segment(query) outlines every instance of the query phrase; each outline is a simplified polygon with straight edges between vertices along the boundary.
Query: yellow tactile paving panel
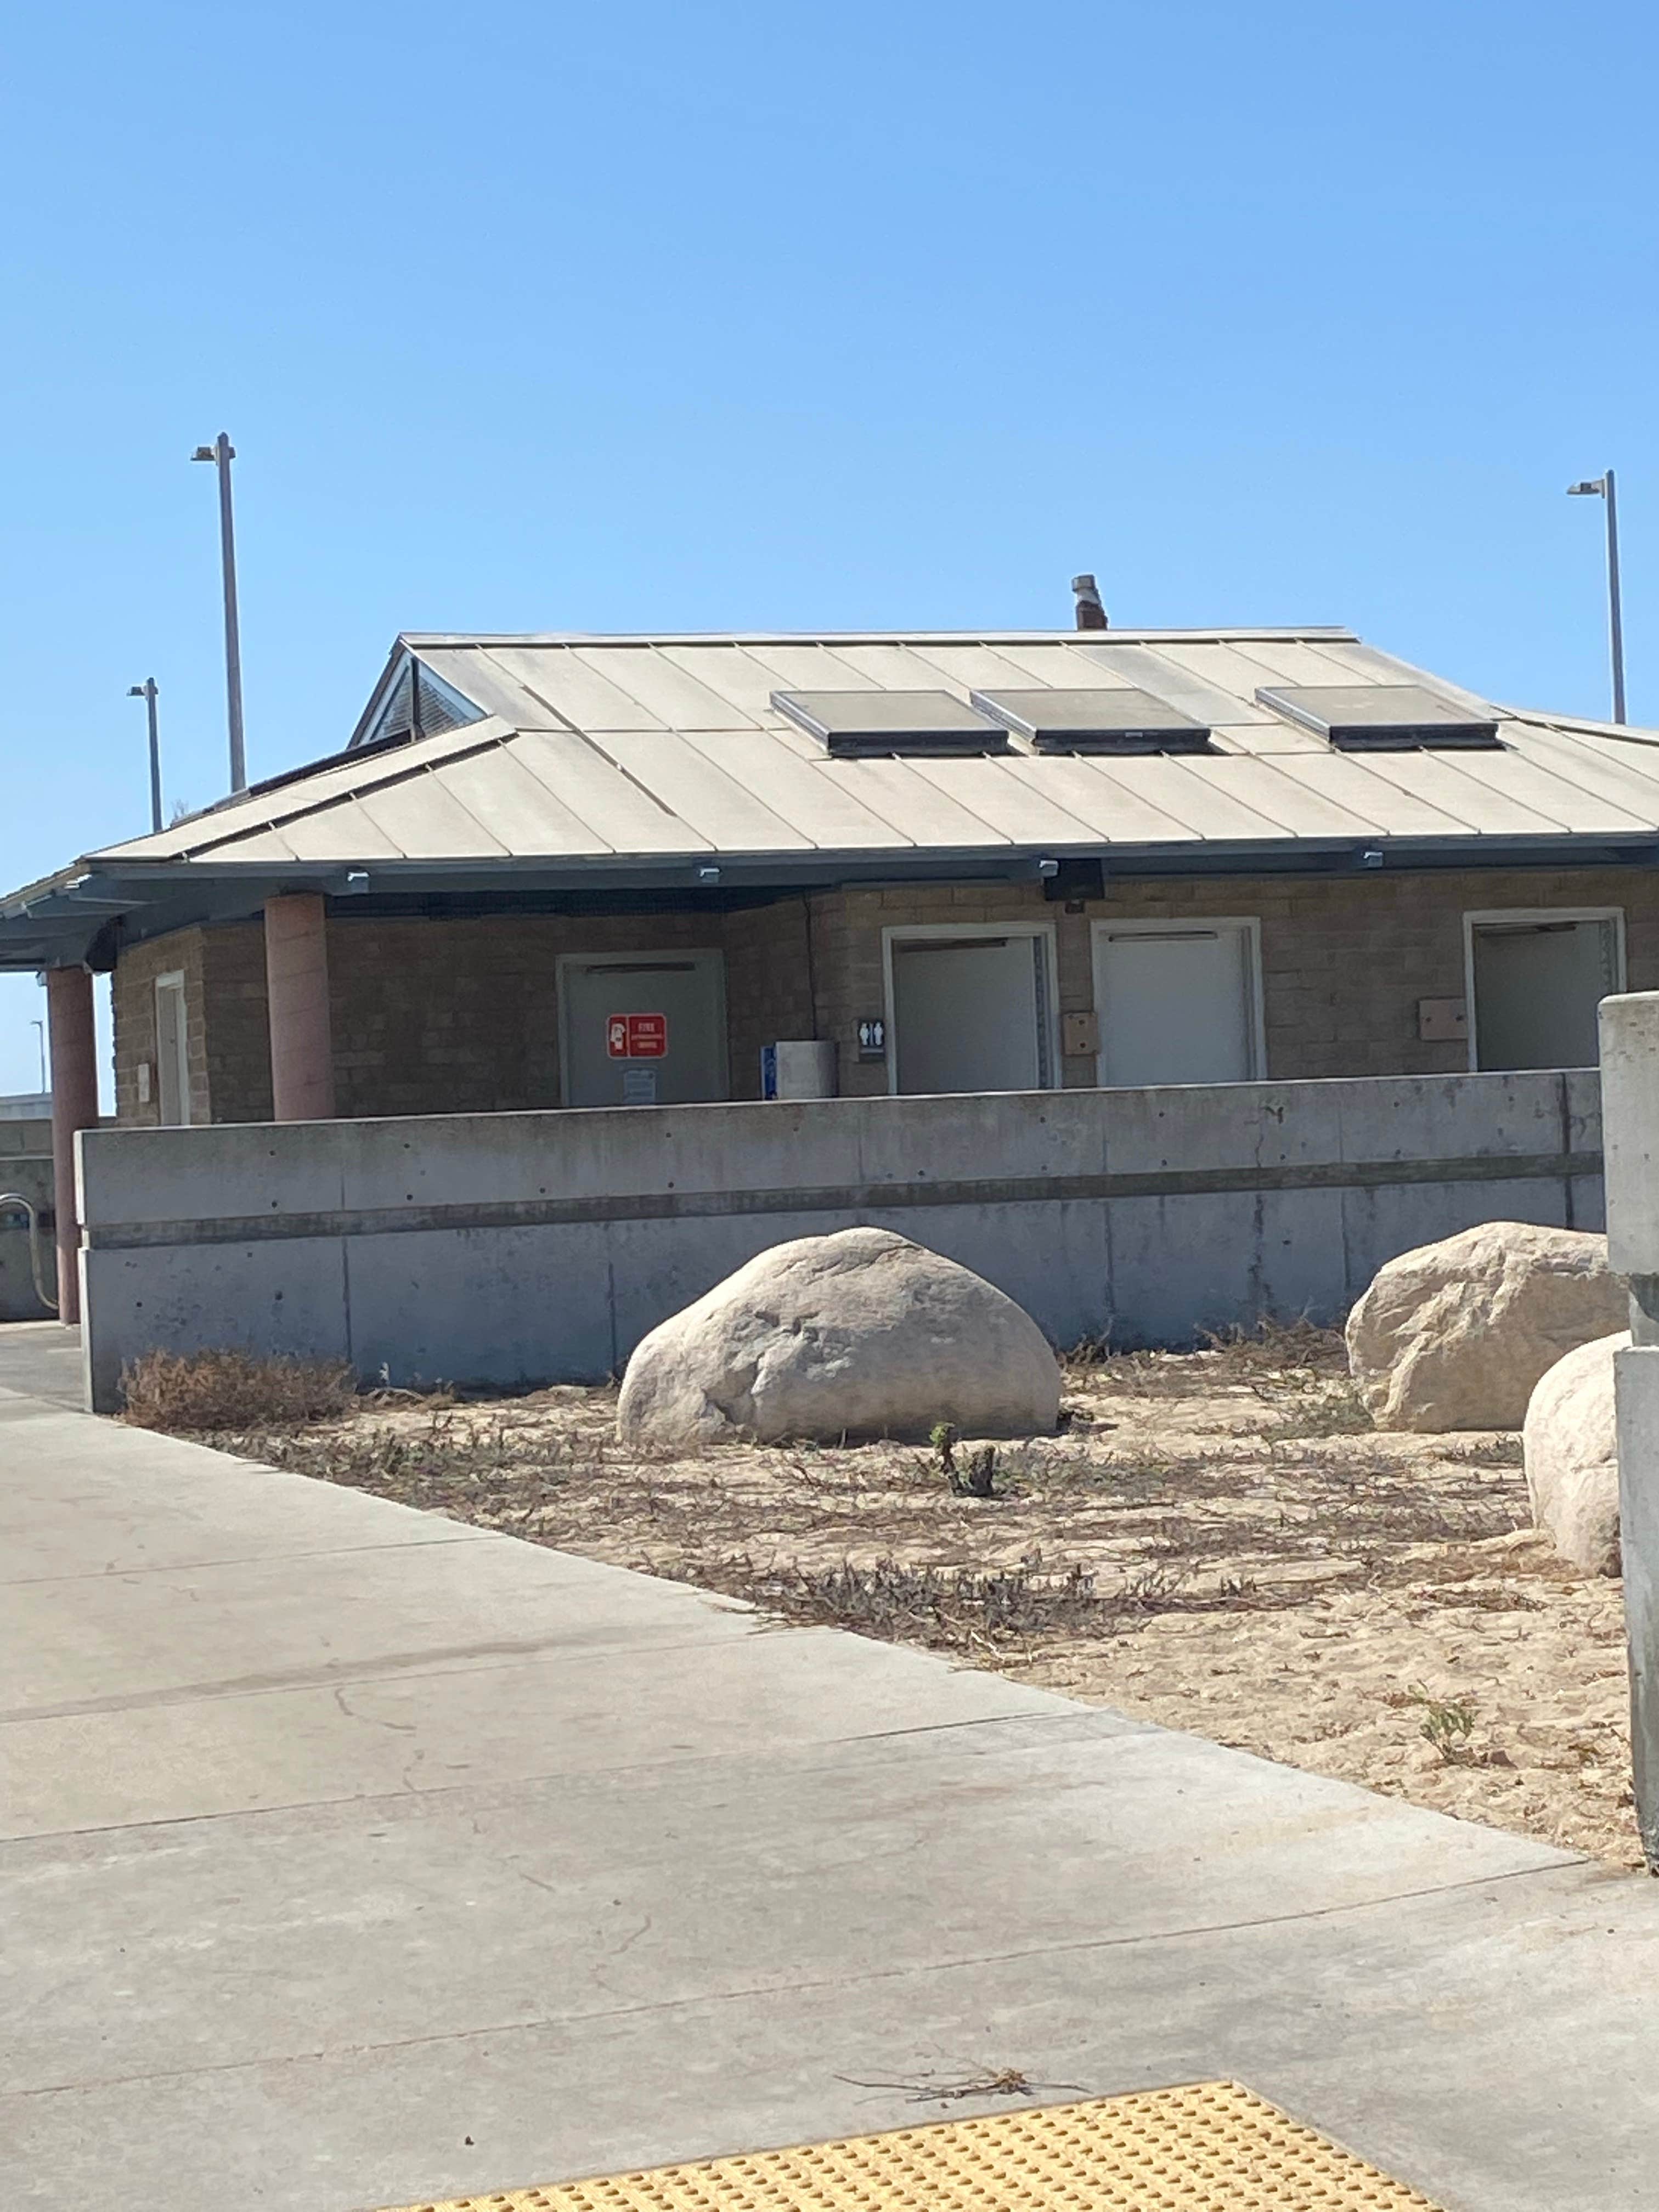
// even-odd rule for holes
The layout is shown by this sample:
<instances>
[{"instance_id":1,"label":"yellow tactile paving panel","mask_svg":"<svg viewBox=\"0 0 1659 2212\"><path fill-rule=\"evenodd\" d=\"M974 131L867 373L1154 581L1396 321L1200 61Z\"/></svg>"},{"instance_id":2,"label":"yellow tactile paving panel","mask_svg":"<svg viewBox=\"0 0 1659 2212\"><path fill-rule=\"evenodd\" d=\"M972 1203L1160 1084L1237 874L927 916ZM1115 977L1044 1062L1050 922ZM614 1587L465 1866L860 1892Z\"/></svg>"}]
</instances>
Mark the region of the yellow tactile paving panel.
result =
<instances>
[{"instance_id":1,"label":"yellow tactile paving panel","mask_svg":"<svg viewBox=\"0 0 1659 2212\"><path fill-rule=\"evenodd\" d=\"M408 2207L403 2212L1436 2212L1426 2197L1387 2177L1237 2084L1217 2082L973 2118L814 2145Z\"/></svg>"}]
</instances>

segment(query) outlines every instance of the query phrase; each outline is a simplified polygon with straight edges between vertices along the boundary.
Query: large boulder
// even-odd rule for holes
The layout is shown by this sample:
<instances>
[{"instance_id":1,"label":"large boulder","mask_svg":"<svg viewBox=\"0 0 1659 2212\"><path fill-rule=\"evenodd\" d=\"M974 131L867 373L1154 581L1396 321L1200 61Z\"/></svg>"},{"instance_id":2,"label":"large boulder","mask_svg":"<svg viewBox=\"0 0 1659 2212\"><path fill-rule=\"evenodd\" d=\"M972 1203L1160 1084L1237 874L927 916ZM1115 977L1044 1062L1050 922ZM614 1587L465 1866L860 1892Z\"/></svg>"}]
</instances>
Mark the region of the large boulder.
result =
<instances>
[{"instance_id":1,"label":"large boulder","mask_svg":"<svg viewBox=\"0 0 1659 2212\"><path fill-rule=\"evenodd\" d=\"M1614 1576L1620 1569L1619 1476L1614 1403L1614 1354L1632 1340L1626 1330L1580 1346L1551 1368L1534 1388L1522 1430L1525 1473L1534 1525L1548 1534L1559 1552L1589 1573Z\"/></svg>"},{"instance_id":2,"label":"large boulder","mask_svg":"<svg viewBox=\"0 0 1659 2212\"><path fill-rule=\"evenodd\" d=\"M1605 1236L1514 1222L1493 1222L1402 1255L1384 1265L1349 1316L1346 1335L1351 1372L1376 1423L1380 1428L1424 1431L1521 1427L1533 1389L1545 1372L1568 1352L1620 1328L1627 1318L1626 1291L1608 1269Z\"/></svg>"},{"instance_id":3,"label":"large boulder","mask_svg":"<svg viewBox=\"0 0 1659 2212\"><path fill-rule=\"evenodd\" d=\"M1053 1431L1058 1420L1060 1373L1055 1356L1036 1324L1014 1302L969 1269L887 1231L863 1227L782 1243L764 1252L648 1334L629 1358L619 1400L618 1431L624 1441L667 1448L748 1435L763 1441L851 1437L925 1437L936 1423L949 1422L965 1436L1012 1436Z\"/></svg>"}]
</instances>

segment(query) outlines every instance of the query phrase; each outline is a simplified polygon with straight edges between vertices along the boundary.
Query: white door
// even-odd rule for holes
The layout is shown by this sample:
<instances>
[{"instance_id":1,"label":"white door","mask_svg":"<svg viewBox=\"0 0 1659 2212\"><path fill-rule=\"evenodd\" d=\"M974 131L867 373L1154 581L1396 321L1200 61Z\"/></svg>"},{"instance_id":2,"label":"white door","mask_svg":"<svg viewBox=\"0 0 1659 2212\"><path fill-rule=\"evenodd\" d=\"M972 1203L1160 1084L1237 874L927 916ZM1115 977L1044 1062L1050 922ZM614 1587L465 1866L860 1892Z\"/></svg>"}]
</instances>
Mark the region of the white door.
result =
<instances>
[{"instance_id":1,"label":"white door","mask_svg":"<svg viewBox=\"0 0 1659 2212\"><path fill-rule=\"evenodd\" d=\"M962 935L889 932L893 1089L912 1095L1028 1091L1052 1086L1050 969L1052 937L1047 929L1001 935L976 930Z\"/></svg>"},{"instance_id":2,"label":"white door","mask_svg":"<svg viewBox=\"0 0 1659 2212\"><path fill-rule=\"evenodd\" d=\"M1474 1065L1483 1071L1594 1066L1598 1062L1597 1008L1601 998L1622 989L1622 948L1617 914L1560 918L1542 915L1469 917L1469 955L1473 1000L1471 1031Z\"/></svg>"},{"instance_id":3,"label":"white door","mask_svg":"<svg viewBox=\"0 0 1659 2212\"><path fill-rule=\"evenodd\" d=\"M1164 924L1140 929L1097 922L1093 932L1095 1000L1099 1033L1098 1082L1109 1086L1191 1085L1252 1080L1263 1072L1260 1036L1257 942L1255 927L1247 921L1219 921L1191 926Z\"/></svg>"},{"instance_id":4,"label":"white door","mask_svg":"<svg viewBox=\"0 0 1659 2212\"><path fill-rule=\"evenodd\" d=\"M189 1054L184 980L182 972L159 976L155 989L158 1115L161 1126L189 1126L190 1120Z\"/></svg>"},{"instance_id":5,"label":"white door","mask_svg":"<svg viewBox=\"0 0 1659 2212\"><path fill-rule=\"evenodd\" d=\"M558 966L563 1103L570 1106L678 1103L724 1100L728 1095L723 958L718 951L699 951L683 954L562 957Z\"/></svg>"}]
</instances>

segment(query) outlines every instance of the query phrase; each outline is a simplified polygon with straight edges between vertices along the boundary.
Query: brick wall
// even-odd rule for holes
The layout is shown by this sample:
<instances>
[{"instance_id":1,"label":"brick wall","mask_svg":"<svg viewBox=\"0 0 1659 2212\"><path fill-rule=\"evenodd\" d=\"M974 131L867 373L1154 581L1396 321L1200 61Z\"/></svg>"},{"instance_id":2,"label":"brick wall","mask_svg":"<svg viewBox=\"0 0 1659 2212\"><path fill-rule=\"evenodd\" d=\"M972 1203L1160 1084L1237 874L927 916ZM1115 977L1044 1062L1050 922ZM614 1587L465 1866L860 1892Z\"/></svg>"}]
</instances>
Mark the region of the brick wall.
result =
<instances>
[{"instance_id":1,"label":"brick wall","mask_svg":"<svg viewBox=\"0 0 1659 2212\"><path fill-rule=\"evenodd\" d=\"M763 907L733 911L725 917L727 1016L732 1099L752 1099L760 1097L760 1054L763 1045L781 1039L805 1039L817 1036L811 991L817 958L817 929L807 900L793 896Z\"/></svg>"},{"instance_id":2,"label":"brick wall","mask_svg":"<svg viewBox=\"0 0 1659 2212\"><path fill-rule=\"evenodd\" d=\"M889 1086L885 1065L858 1057L857 1029L862 1018L884 1016L884 929L895 927L1021 921L1055 925L1060 1011L1086 1010L1092 1003L1087 921L1044 900L1040 884L908 885L838 891L815 897L813 939L821 1035L836 1042L842 1095L869 1096L884 1093ZM1068 1087L1093 1083L1094 1066L1091 1060L1062 1062L1062 1079Z\"/></svg>"},{"instance_id":3,"label":"brick wall","mask_svg":"<svg viewBox=\"0 0 1659 2212\"><path fill-rule=\"evenodd\" d=\"M1279 1079L1462 1072L1468 1063L1463 1042L1425 1042L1417 1034L1420 998L1464 998L1464 916L1466 911L1595 907L1621 908L1626 917L1628 986L1632 989L1659 988L1659 881L1645 871L1630 869L1377 873L1315 879L1239 878L1207 885L1115 885L1108 901L1090 903L1087 919L1229 915L1260 917L1267 1074Z\"/></svg>"},{"instance_id":4,"label":"brick wall","mask_svg":"<svg viewBox=\"0 0 1659 2212\"><path fill-rule=\"evenodd\" d=\"M678 951L712 945L726 951L732 1096L757 1097L759 1045L775 1036L811 1035L803 902L793 896L773 907L731 914L648 913L635 915L491 917L436 921L360 919L337 908L328 917L330 979L337 1111L343 1117L539 1109L561 1104L556 969L561 954ZM269 1120L272 1110L262 924L253 921L179 932L123 954L114 976L118 1118L129 1126L156 1123L157 1103L137 1103L137 1063L155 1059L154 980L161 972L185 969L192 1069L192 1118L218 1121Z\"/></svg>"},{"instance_id":5,"label":"brick wall","mask_svg":"<svg viewBox=\"0 0 1659 2212\"><path fill-rule=\"evenodd\" d=\"M329 917L329 951L337 1110L343 1116L530 1109L561 1104L556 963L562 954L676 951L721 942L721 916L685 913L610 916L511 916L439 921L357 921L334 911Z\"/></svg>"},{"instance_id":6,"label":"brick wall","mask_svg":"<svg viewBox=\"0 0 1659 2212\"><path fill-rule=\"evenodd\" d=\"M884 1012L883 928L1024 921L1054 927L1061 1013L1092 1006L1091 923L1102 920L1254 917L1260 921L1268 1076L1279 1079L1459 1072L1467 1065L1462 1042L1425 1043L1418 1037L1418 1000L1464 995L1462 915L1469 909L1613 906L1626 914L1629 987L1659 989L1659 878L1632 869L1433 872L1120 882L1076 913L1043 898L1041 884L871 887L798 896L730 913L382 921L331 912L329 940L337 1107L342 1116L534 1109L560 1104L556 973L561 953L676 951L714 944L725 951L732 1097L757 1095L759 1046L773 1038L819 1035L836 1042L842 1093L867 1096L886 1090L885 1066L858 1059L857 1023ZM122 956L114 981L118 1115L124 1122L155 1121L156 1103L137 1104L136 1065L155 1057L154 978L173 969L185 973L193 1115L218 1121L269 1118L270 1102L262 929L258 922L182 931ZM1062 1060L1066 1087L1093 1083L1091 1055Z\"/></svg>"},{"instance_id":7,"label":"brick wall","mask_svg":"<svg viewBox=\"0 0 1659 2212\"><path fill-rule=\"evenodd\" d=\"M123 1126L159 1126L160 1091L157 1067L155 982L161 975L183 973L191 1123L204 1123L213 1118L210 1091L204 930L199 927L171 933L122 955L112 981L114 1046L116 1119ZM139 1065L149 1069L149 1101L139 1102Z\"/></svg>"},{"instance_id":8,"label":"brick wall","mask_svg":"<svg viewBox=\"0 0 1659 2212\"><path fill-rule=\"evenodd\" d=\"M210 1015L205 1042L211 1118L216 1123L270 1121L273 1111L263 925L256 921L216 927L204 932L204 991Z\"/></svg>"},{"instance_id":9,"label":"brick wall","mask_svg":"<svg viewBox=\"0 0 1659 2212\"><path fill-rule=\"evenodd\" d=\"M1462 1072L1468 1063L1463 1042L1426 1043L1418 1036L1418 1000L1465 995L1463 913L1471 910L1614 907L1626 914L1628 988L1659 989L1659 878L1643 870L1629 869L1370 873L1340 877L1117 881L1077 914L1044 899L1041 885L912 885L835 892L814 898L820 1033L836 1039L843 1093L870 1096L886 1090L885 1066L857 1060L857 1022L883 1011L882 930L895 926L1022 921L1054 927L1061 1012L1093 1006L1091 926L1096 921L1255 917L1260 921L1267 1075L1279 1079ZM1061 1062L1066 1088L1093 1084L1095 1060L1073 1057Z\"/></svg>"}]
</instances>

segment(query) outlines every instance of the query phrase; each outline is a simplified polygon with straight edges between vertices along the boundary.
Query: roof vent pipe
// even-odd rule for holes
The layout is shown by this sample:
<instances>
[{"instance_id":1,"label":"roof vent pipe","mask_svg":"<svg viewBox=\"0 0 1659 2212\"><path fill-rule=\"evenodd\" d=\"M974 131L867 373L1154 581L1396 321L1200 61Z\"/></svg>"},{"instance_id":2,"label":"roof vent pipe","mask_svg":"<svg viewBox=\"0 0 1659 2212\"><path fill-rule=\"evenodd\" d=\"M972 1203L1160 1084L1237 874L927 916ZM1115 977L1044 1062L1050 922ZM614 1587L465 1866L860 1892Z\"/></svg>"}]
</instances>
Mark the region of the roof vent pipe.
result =
<instances>
[{"instance_id":1,"label":"roof vent pipe","mask_svg":"<svg viewBox=\"0 0 1659 2212\"><path fill-rule=\"evenodd\" d=\"M1071 586L1075 600L1075 626L1079 631L1108 629L1109 621L1094 575L1091 573L1073 576Z\"/></svg>"}]
</instances>

